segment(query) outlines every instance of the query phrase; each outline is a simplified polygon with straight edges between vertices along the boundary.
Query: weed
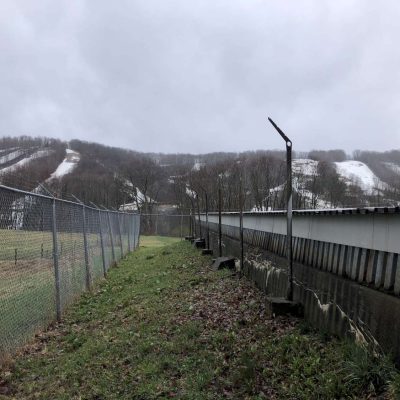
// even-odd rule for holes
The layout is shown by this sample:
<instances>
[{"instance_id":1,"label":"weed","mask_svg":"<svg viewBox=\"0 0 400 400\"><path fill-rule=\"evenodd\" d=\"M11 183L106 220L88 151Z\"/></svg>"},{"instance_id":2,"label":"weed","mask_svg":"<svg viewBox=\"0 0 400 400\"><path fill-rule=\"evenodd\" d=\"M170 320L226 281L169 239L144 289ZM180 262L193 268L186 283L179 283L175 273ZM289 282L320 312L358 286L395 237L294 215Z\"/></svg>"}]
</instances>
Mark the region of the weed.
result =
<instances>
[{"instance_id":1,"label":"weed","mask_svg":"<svg viewBox=\"0 0 400 400\"><path fill-rule=\"evenodd\" d=\"M376 395L380 394L387 389L387 385L393 378L395 369L388 357L382 354L375 354L366 346L358 345L351 342L346 342L343 347L344 351L343 371L345 375L345 380L347 388L351 391L369 393ZM396 386L397 378L393 382L393 390Z\"/></svg>"}]
</instances>

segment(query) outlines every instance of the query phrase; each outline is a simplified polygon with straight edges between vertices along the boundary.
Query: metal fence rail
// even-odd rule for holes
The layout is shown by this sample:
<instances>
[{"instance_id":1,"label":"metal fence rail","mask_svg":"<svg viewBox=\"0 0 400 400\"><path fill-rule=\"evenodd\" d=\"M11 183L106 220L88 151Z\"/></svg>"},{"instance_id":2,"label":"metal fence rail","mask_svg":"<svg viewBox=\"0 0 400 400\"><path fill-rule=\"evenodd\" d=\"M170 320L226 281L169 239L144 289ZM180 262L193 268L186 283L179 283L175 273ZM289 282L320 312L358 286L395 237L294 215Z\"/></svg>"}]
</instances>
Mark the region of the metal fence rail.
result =
<instances>
[{"instance_id":1,"label":"metal fence rail","mask_svg":"<svg viewBox=\"0 0 400 400\"><path fill-rule=\"evenodd\" d=\"M83 292L91 289L95 282L104 277L111 266L129 252L136 249L139 242L140 216L136 214L105 210L0 185L0 357L14 350L30 338L36 331L45 327L51 322L60 318L66 307L70 304Z\"/></svg>"}]
</instances>

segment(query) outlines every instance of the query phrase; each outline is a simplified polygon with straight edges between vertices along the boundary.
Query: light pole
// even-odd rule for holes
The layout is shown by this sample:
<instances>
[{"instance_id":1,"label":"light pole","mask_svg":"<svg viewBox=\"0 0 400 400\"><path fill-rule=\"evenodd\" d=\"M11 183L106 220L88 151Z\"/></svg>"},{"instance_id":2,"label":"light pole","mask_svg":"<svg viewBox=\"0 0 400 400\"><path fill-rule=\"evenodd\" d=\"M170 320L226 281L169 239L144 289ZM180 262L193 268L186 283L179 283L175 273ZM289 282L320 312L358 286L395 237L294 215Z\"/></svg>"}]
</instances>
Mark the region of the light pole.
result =
<instances>
[{"instance_id":1,"label":"light pole","mask_svg":"<svg viewBox=\"0 0 400 400\"><path fill-rule=\"evenodd\" d=\"M268 118L269 121L277 131L286 143L286 153L287 175L287 244L286 242L287 248L288 276L287 300L293 301L293 268L292 245L292 142L286 135L275 123L269 116Z\"/></svg>"},{"instance_id":2,"label":"light pole","mask_svg":"<svg viewBox=\"0 0 400 400\"><path fill-rule=\"evenodd\" d=\"M242 276L243 275L244 265L244 236L243 217L243 213L245 197L243 194L243 174L242 167L239 172L239 227L240 249L240 274L238 275ZM238 165L242 163L240 159L237 163Z\"/></svg>"},{"instance_id":3,"label":"light pole","mask_svg":"<svg viewBox=\"0 0 400 400\"><path fill-rule=\"evenodd\" d=\"M244 275L243 274L244 266L244 251L243 222L243 207L244 209L243 195L242 190L243 192L242 174L240 174L240 191L239 195L240 209L240 246L241 250L240 263L240 276Z\"/></svg>"},{"instance_id":4,"label":"light pole","mask_svg":"<svg viewBox=\"0 0 400 400\"><path fill-rule=\"evenodd\" d=\"M221 181L221 177L219 174L218 185L218 222L219 242L219 257L222 257L222 198Z\"/></svg>"}]
</instances>

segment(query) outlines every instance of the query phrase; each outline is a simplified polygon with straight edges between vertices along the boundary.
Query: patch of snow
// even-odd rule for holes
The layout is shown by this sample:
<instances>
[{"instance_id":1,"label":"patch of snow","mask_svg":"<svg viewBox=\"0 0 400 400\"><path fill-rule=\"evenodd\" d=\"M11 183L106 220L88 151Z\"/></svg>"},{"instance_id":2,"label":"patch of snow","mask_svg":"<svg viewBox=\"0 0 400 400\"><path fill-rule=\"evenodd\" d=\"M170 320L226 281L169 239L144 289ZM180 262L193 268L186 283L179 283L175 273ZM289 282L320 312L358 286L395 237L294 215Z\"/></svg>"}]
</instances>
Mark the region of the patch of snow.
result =
<instances>
[{"instance_id":1,"label":"patch of snow","mask_svg":"<svg viewBox=\"0 0 400 400\"><path fill-rule=\"evenodd\" d=\"M336 167L338 174L344 178L345 182L349 184L353 183L357 184L360 188L369 194L372 194L386 186L372 171L367 165L359 161L349 160L350 161L336 162L334 163Z\"/></svg>"},{"instance_id":2,"label":"patch of snow","mask_svg":"<svg viewBox=\"0 0 400 400\"><path fill-rule=\"evenodd\" d=\"M24 151L22 150L17 150L9 153L0 157L0 164L3 164L11 161L19 157L24 154Z\"/></svg>"},{"instance_id":3,"label":"patch of snow","mask_svg":"<svg viewBox=\"0 0 400 400\"><path fill-rule=\"evenodd\" d=\"M157 202L150 197L144 195L138 187L134 187L134 185L130 181L126 179L125 181L125 185L129 187L129 194L135 201L132 203L126 203L125 206L129 207L130 204L134 204L135 209L133 210L137 210L137 205L141 206L143 204L147 201L147 203L155 203ZM130 207L125 209L130 210ZM124 206L125 205L121 205L120 208Z\"/></svg>"},{"instance_id":4,"label":"patch of snow","mask_svg":"<svg viewBox=\"0 0 400 400\"><path fill-rule=\"evenodd\" d=\"M194 164L192 168L192 171L199 171L205 164L206 163L202 162L198 159L196 159Z\"/></svg>"},{"instance_id":5,"label":"patch of snow","mask_svg":"<svg viewBox=\"0 0 400 400\"><path fill-rule=\"evenodd\" d=\"M263 212L272 211L272 207L268 206L269 207L262 206L262 208L261 209L254 206L250 211L253 212Z\"/></svg>"},{"instance_id":6,"label":"patch of snow","mask_svg":"<svg viewBox=\"0 0 400 400\"><path fill-rule=\"evenodd\" d=\"M137 203L135 202L131 202L133 203L126 203L122 205L119 207L119 211L138 211Z\"/></svg>"},{"instance_id":7,"label":"patch of snow","mask_svg":"<svg viewBox=\"0 0 400 400\"><path fill-rule=\"evenodd\" d=\"M400 165L390 162L384 162L383 164L389 169L397 174L399 174L400 176Z\"/></svg>"},{"instance_id":8,"label":"patch of snow","mask_svg":"<svg viewBox=\"0 0 400 400\"><path fill-rule=\"evenodd\" d=\"M306 205L308 204L309 207L316 206L314 207L318 209L323 208L331 209L332 207L331 203L324 200L320 198L314 194L310 191L304 188L304 184L298 177L294 176L292 181L293 189L298 195L302 197L303 201L306 200ZM285 191L285 183L280 185L273 188L269 189L269 196L271 196L275 193L279 193ZM264 205L261 210L256 207L253 207L252 211L271 211L271 206L266 209Z\"/></svg>"},{"instance_id":9,"label":"patch of snow","mask_svg":"<svg viewBox=\"0 0 400 400\"><path fill-rule=\"evenodd\" d=\"M270 193L279 192L284 190L285 186L285 184L282 184L278 186L270 189L269 190Z\"/></svg>"},{"instance_id":10,"label":"patch of snow","mask_svg":"<svg viewBox=\"0 0 400 400\"><path fill-rule=\"evenodd\" d=\"M292 170L294 174L301 174L309 176L313 176L317 174L318 161L317 161L310 159L294 159L292 163Z\"/></svg>"},{"instance_id":11,"label":"patch of snow","mask_svg":"<svg viewBox=\"0 0 400 400\"><path fill-rule=\"evenodd\" d=\"M38 150L30 156L26 157L14 164L0 170L0 173L3 174L11 172L27 164L33 160L39 158L47 156L53 150Z\"/></svg>"},{"instance_id":12,"label":"patch of snow","mask_svg":"<svg viewBox=\"0 0 400 400\"><path fill-rule=\"evenodd\" d=\"M9 153L16 150L21 149L18 147L10 147L12 148L8 148L0 149L0 155L2 154Z\"/></svg>"},{"instance_id":13,"label":"patch of snow","mask_svg":"<svg viewBox=\"0 0 400 400\"><path fill-rule=\"evenodd\" d=\"M315 204L315 208L320 209L328 209L332 208L332 207L331 203L324 200L318 197L316 197L315 193L305 189L299 189L301 188L297 189L296 190L301 197L306 199L311 206L314 202Z\"/></svg>"},{"instance_id":14,"label":"patch of snow","mask_svg":"<svg viewBox=\"0 0 400 400\"><path fill-rule=\"evenodd\" d=\"M196 193L190 189L189 188L187 185L186 189L186 193L189 197L194 198L196 198Z\"/></svg>"},{"instance_id":15,"label":"patch of snow","mask_svg":"<svg viewBox=\"0 0 400 400\"><path fill-rule=\"evenodd\" d=\"M140 203L144 203L147 199L147 202L155 202L149 196L145 196L140 190L139 188L136 188L136 195L137 201Z\"/></svg>"},{"instance_id":16,"label":"patch of snow","mask_svg":"<svg viewBox=\"0 0 400 400\"><path fill-rule=\"evenodd\" d=\"M80 160L80 154L76 152L69 149L66 149L66 156L64 160L59 164L57 168L51 175L48 179L49 180L55 179L59 179L68 174L72 172L75 168Z\"/></svg>"},{"instance_id":17,"label":"patch of snow","mask_svg":"<svg viewBox=\"0 0 400 400\"><path fill-rule=\"evenodd\" d=\"M119 210L122 211L138 211L138 210L145 202L146 198L148 203L155 203L155 201L148 196L145 196L137 187L136 189L136 197L135 201L130 203L126 203L120 206L119 205Z\"/></svg>"}]
</instances>

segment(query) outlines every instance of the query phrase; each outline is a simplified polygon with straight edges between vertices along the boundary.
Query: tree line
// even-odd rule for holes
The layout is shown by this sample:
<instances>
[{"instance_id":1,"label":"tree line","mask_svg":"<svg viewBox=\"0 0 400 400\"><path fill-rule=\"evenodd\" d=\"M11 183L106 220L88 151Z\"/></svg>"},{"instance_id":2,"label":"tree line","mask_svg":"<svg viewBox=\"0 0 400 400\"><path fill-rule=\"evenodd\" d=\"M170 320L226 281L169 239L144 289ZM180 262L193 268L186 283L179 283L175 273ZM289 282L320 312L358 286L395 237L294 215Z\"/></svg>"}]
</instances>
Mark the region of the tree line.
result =
<instances>
[{"instance_id":1,"label":"tree line","mask_svg":"<svg viewBox=\"0 0 400 400\"><path fill-rule=\"evenodd\" d=\"M2 177L2 184L33 190L39 182L46 182L47 187L57 196L68 199L71 193L86 203L92 202L110 208L117 208L126 203L134 204L134 208L144 213L154 212L162 204L175 204L177 212L185 212L189 209L203 212L208 204L208 210L217 210L219 204L218 191L222 193L222 208L226 211L238 211L241 207L246 211L280 210L286 208L286 172L285 153L281 151L251 151L239 153L213 153L200 155L144 153L77 140L73 140L68 143L54 139L21 137L0 139L0 150L17 147L27 149L52 149L46 157L33 160L28 164ZM395 165L400 166L400 150L383 153L356 151L351 158L341 149L325 151L313 150L307 153L296 153L293 158L307 158L316 162L313 171L305 174L295 169L293 176L293 207L297 209L373 205L396 205L400 200L400 173L396 173ZM357 182L345 182L339 175L334 163L344 161L350 158L366 163L385 184L373 193L364 193ZM82 156L74 171L58 179L47 180L65 156L65 150L68 146Z\"/></svg>"}]
</instances>

